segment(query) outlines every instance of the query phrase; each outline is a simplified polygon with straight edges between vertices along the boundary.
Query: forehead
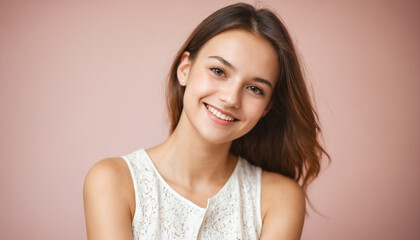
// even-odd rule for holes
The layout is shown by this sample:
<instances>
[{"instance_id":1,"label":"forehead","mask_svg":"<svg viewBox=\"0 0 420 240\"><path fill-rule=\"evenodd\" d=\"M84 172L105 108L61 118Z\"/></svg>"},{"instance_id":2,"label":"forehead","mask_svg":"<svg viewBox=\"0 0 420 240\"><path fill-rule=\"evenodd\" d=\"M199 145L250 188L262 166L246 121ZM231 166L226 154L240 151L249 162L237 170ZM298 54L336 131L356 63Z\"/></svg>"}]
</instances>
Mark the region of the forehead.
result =
<instances>
[{"instance_id":1,"label":"forehead","mask_svg":"<svg viewBox=\"0 0 420 240\"><path fill-rule=\"evenodd\" d=\"M275 81L279 70L278 56L276 51L270 42L266 39L253 33L240 29L231 29L223 32L215 36L203 45L197 57L204 61L210 56L219 56L231 63L238 71L244 74L256 75L255 77L261 77Z\"/></svg>"}]
</instances>

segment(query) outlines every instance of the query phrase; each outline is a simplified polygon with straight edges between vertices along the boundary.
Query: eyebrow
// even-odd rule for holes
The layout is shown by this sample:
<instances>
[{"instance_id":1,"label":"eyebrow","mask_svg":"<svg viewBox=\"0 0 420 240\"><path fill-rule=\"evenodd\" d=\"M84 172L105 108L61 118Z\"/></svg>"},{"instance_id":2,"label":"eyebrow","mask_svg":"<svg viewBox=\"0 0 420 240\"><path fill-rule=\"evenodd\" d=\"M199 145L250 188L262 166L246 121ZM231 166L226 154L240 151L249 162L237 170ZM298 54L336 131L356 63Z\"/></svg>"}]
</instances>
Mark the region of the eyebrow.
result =
<instances>
[{"instance_id":1,"label":"eyebrow","mask_svg":"<svg viewBox=\"0 0 420 240\"><path fill-rule=\"evenodd\" d=\"M210 56L207 58L216 59L220 61L220 62L229 68L233 70L237 70L236 69L233 65L223 58L219 56ZM254 77L253 80L267 85L272 89L273 87L270 81L267 80L259 77Z\"/></svg>"}]
</instances>

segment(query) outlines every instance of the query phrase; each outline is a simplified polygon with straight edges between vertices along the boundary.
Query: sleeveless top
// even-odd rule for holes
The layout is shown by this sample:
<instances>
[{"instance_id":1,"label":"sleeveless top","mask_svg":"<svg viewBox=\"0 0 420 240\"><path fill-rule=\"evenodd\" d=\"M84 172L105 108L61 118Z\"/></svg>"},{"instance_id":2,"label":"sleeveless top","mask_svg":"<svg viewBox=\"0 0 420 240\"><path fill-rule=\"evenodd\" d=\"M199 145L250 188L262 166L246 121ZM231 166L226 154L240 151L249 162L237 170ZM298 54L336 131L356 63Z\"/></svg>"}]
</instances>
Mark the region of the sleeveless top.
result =
<instances>
[{"instance_id":1,"label":"sleeveless top","mask_svg":"<svg viewBox=\"0 0 420 240\"><path fill-rule=\"evenodd\" d=\"M192 239L259 239L262 227L260 200L261 200L261 168L252 165L246 160L240 157L231 176L219 192L207 201L207 207L203 208L183 197L167 184L155 167L152 161L144 149L140 149L122 157L128 165L132 177L135 193L136 208L132 223L132 232L135 239L181 239L185 240Z\"/></svg>"}]
</instances>

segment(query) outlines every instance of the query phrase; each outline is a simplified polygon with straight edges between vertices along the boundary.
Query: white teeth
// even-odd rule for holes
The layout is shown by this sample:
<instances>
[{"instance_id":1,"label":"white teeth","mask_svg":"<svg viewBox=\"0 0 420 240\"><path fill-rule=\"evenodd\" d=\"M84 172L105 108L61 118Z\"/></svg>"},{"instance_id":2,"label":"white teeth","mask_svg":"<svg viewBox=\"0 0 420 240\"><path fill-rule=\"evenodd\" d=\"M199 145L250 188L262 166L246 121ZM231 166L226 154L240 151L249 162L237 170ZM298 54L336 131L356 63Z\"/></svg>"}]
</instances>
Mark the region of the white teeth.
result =
<instances>
[{"instance_id":1,"label":"white teeth","mask_svg":"<svg viewBox=\"0 0 420 240\"><path fill-rule=\"evenodd\" d=\"M208 105L206 105L207 109L214 115L219 118L223 120L230 121L234 121L234 118L233 118L222 113L218 111L212 107Z\"/></svg>"}]
</instances>

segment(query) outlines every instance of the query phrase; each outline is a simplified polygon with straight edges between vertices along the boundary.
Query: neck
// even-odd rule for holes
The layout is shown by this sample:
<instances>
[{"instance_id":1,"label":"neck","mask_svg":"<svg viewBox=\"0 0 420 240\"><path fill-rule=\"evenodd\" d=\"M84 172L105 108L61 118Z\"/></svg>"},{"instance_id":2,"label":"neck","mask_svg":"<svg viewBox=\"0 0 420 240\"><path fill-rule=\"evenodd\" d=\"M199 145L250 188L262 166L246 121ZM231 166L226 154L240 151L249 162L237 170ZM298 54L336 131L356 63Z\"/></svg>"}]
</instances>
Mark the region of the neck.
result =
<instances>
[{"instance_id":1,"label":"neck","mask_svg":"<svg viewBox=\"0 0 420 240\"><path fill-rule=\"evenodd\" d=\"M228 179L236 165L236 157L229 153L231 142L228 142L219 144L211 143L199 136L194 130L190 131L179 125L168 139L168 140L157 146L147 150L154 163L163 177L170 181L175 181L189 187L194 188L199 185L209 183L222 184Z\"/></svg>"}]
</instances>

